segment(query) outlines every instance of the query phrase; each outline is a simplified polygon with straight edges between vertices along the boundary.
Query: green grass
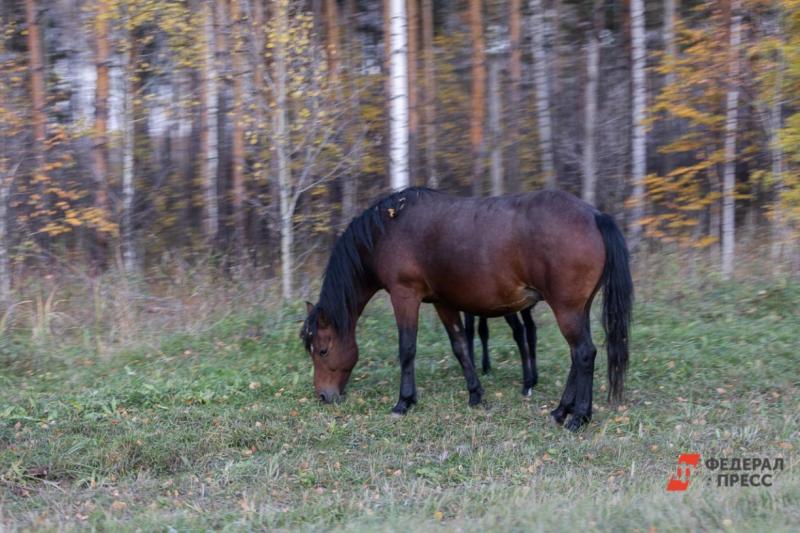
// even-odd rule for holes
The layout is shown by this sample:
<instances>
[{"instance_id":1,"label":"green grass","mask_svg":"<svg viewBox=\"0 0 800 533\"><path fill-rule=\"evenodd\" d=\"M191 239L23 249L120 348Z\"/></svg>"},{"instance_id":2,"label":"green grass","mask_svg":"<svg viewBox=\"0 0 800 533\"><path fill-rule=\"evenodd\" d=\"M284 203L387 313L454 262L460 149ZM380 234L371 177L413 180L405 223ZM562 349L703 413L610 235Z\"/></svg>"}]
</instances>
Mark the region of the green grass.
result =
<instances>
[{"instance_id":1,"label":"green grass","mask_svg":"<svg viewBox=\"0 0 800 533\"><path fill-rule=\"evenodd\" d=\"M452 529L555 530L794 530L800 522L800 484L796 468L800 426L799 375L800 283L768 281L681 287L640 283L626 406L610 412L600 387L605 381L605 352L599 353L595 379L595 417L586 430L574 435L549 423L547 414L560 397L570 360L547 306L538 307L540 382L530 400L520 397L520 363L507 327L500 319L491 322L494 371L481 379L486 392L484 407L468 408L463 377L431 308L423 310L416 369L420 403L405 418L388 415L397 395L396 335L391 312L383 298L371 304L359 325L360 356L345 403L323 407L314 398L310 364L297 337L303 312L298 308L229 315L195 334L172 334L108 356L95 354L89 341L59 336L39 344L14 333L0 344L0 529L99 529L158 530L312 528L362 530ZM685 494L664 492L679 452L699 452L706 456L785 458L786 467L770 488L722 487L695 482Z\"/></svg>"}]
</instances>

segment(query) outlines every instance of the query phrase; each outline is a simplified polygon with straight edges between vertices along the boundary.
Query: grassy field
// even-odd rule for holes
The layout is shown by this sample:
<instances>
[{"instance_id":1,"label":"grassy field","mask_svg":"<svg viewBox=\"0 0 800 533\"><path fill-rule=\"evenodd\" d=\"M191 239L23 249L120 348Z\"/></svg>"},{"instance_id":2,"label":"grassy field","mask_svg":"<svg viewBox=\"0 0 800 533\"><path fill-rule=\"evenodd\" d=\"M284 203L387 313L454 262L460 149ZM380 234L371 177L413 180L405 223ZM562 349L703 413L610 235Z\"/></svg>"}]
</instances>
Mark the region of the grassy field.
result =
<instances>
[{"instance_id":1,"label":"grassy field","mask_svg":"<svg viewBox=\"0 0 800 533\"><path fill-rule=\"evenodd\" d=\"M432 308L423 312L417 361L420 404L402 419L388 415L397 395L396 336L391 312L383 298L371 303L359 326L361 356L344 403L325 407L313 398L310 364L298 341L302 307L221 313L194 330L135 339L124 350L97 350L89 332L47 336L14 329L0 343L0 530L96 528L102 530L292 529L391 530L566 530L795 530L800 522L800 479L796 469L800 440L799 283L763 280L724 284L713 282L677 283L675 275L668 281L639 280L627 405L610 412L599 386L605 382L605 351L597 357L594 421L582 432L573 435L549 422L547 414L557 403L568 369L568 351L545 304L538 307L540 381L531 399L521 398L518 355L503 320L491 321L494 371L483 378L485 406L469 409L463 378ZM665 487L680 452L698 452L707 457L784 457L786 466L770 487L716 487L702 467L686 493L666 493Z\"/></svg>"}]
</instances>

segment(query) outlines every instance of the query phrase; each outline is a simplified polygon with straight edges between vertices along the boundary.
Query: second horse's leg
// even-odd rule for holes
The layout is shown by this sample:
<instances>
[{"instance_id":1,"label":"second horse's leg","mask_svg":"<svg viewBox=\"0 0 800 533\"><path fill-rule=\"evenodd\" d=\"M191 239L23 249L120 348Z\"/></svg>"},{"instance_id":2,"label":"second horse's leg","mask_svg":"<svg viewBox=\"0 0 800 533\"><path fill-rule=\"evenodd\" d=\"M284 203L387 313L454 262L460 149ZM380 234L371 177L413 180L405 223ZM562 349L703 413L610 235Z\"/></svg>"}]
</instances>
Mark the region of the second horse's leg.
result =
<instances>
[{"instance_id":1,"label":"second horse's leg","mask_svg":"<svg viewBox=\"0 0 800 533\"><path fill-rule=\"evenodd\" d=\"M491 370L491 365L488 346L489 334L488 326L486 317L479 317L479 321L478 330L482 347L482 370L485 375ZM474 363L474 357L473 359L473 365Z\"/></svg>"},{"instance_id":2,"label":"second horse's leg","mask_svg":"<svg viewBox=\"0 0 800 533\"><path fill-rule=\"evenodd\" d=\"M473 364L474 367L475 363L474 348L475 324L475 315L464 312L464 331L466 336L466 340L468 351L469 357Z\"/></svg>"},{"instance_id":3,"label":"second horse's leg","mask_svg":"<svg viewBox=\"0 0 800 533\"><path fill-rule=\"evenodd\" d=\"M512 329L513 336L518 348L520 354L523 377L522 395L531 397L534 384L532 371L531 360L527 346L525 342L525 332L521 321L515 312L504 316L506 321Z\"/></svg>"},{"instance_id":4,"label":"second horse's leg","mask_svg":"<svg viewBox=\"0 0 800 533\"><path fill-rule=\"evenodd\" d=\"M536 358L537 330L532 317L533 306L521 311L520 313L522 317L525 328L525 333L532 370L532 386L535 386L538 382L538 374Z\"/></svg>"},{"instance_id":5,"label":"second horse's leg","mask_svg":"<svg viewBox=\"0 0 800 533\"><path fill-rule=\"evenodd\" d=\"M452 349L462 367L469 395L469 405L473 406L478 404L482 401L483 390L475 371L474 366L469 356L466 340L461 321L460 313L456 310L436 303L435 307L440 318L447 331L451 343Z\"/></svg>"}]
</instances>

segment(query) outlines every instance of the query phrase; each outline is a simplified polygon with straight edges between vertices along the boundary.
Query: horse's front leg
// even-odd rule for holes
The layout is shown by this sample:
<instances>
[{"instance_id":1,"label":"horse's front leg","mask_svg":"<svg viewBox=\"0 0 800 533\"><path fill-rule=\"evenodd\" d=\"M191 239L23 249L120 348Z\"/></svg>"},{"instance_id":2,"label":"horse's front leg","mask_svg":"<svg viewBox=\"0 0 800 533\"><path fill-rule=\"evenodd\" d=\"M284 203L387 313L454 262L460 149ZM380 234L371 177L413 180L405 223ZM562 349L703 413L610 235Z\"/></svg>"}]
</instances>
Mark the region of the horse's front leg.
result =
<instances>
[{"instance_id":1,"label":"horse's front leg","mask_svg":"<svg viewBox=\"0 0 800 533\"><path fill-rule=\"evenodd\" d=\"M394 311L398 329L399 345L399 357L401 368L400 389L398 402L391 411L395 414L405 414L411 406L417 403L417 394L415 382L415 371L414 367L415 359L419 308L422 300L412 295L405 295L400 292L396 292L392 294L391 300Z\"/></svg>"},{"instance_id":2,"label":"horse's front leg","mask_svg":"<svg viewBox=\"0 0 800 533\"><path fill-rule=\"evenodd\" d=\"M469 404L472 406L479 404L482 400L483 390L475 371L473 361L470 359L459 311L442 305L438 303L435 307L440 318L447 331L451 343L452 349L462 367L464 374L469 394Z\"/></svg>"}]
</instances>

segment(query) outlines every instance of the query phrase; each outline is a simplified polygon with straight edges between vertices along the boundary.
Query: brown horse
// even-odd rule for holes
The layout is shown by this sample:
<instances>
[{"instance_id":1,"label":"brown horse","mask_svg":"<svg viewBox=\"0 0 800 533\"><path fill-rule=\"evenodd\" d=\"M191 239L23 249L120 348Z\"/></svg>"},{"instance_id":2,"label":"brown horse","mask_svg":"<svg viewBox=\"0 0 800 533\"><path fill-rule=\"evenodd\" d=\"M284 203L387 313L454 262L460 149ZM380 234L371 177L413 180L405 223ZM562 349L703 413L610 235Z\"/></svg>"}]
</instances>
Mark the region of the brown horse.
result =
<instances>
[{"instance_id":1,"label":"brown horse","mask_svg":"<svg viewBox=\"0 0 800 533\"><path fill-rule=\"evenodd\" d=\"M314 387L323 402L338 401L358 360L355 325L366 304L380 288L389 292L398 328L401 372L399 400L391 412L403 415L417 400L414 369L419 308L422 302L433 303L450 339L452 348L462 367L471 405L480 404L483 391L470 358L459 311L485 316L501 316L520 311L542 300L547 301L571 350L571 366L560 403L550 414L559 425L571 414L567 427L575 431L591 418L593 374L596 350L591 340L589 314L594 295L604 285L603 325L607 335L609 400L621 401L628 356L628 334L633 295L628 252L622 235L612 218L566 192L550 191L485 198L462 198L423 188L411 188L386 196L355 218L337 240L327 266L318 304L309 307L301 335L314 364Z\"/></svg>"}]
</instances>

